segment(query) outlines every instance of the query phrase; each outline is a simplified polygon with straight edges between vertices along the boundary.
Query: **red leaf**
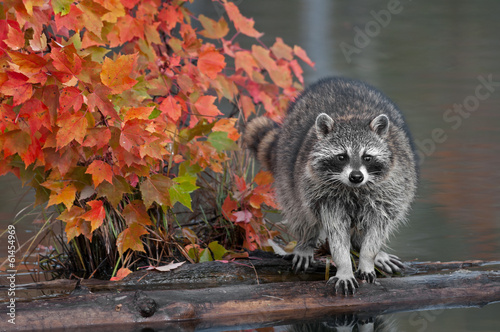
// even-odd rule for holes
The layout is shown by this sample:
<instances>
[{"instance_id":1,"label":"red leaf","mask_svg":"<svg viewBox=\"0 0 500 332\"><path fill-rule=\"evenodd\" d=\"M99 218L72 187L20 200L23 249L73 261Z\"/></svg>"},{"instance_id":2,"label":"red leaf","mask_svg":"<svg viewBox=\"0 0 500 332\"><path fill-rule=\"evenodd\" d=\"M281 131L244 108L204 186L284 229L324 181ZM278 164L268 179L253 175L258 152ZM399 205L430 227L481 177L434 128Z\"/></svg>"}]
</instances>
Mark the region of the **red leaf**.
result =
<instances>
[{"instance_id":1,"label":"red leaf","mask_svg":"<svg viewBox=\"0 0 500 332\"><path fill-rule=\"evenodd\" d=\"M194 108L195 106L196 110L200 115L210 117L214 117L222 114L219 110L213 103L217 97L213 96L208 96L204 95L206 96L200 96L196 102L194 104Z\"/></svg>"},{"instance_id":2,"label":"red leaf","mask_svg":"<svg viewBox=\"0 0 500 332\"><path fill-rule=\"evenodd\" d=\"M53 64L55 68L61 72L69 74L76 76L81 73L82 67L82 60L79 55L78 55L74 45L70 44L71 45L61 48L53 47L50 56L53 60Z\"/></svg>"},{"instance_id":3,"label":"red leaf","mask_svg":"<svg viewBox=\"0 0 500 332\"><path fill-rule=\"evenodd\" d=\"M2 146L3 153L3 157L5 158L11 155L18 154L21 156L27 152L28 148L31 143L31 139L29 134L21 130L13 130L8 132L7 132L0 136L0 142L4 141L3 142L3 148Z\"/></svg>"},{"instance_id":4,"label":"red leaf","mask_svg":"<svg viewBox=\"0 0 500 332\"><path fill-rule=\"evenodd\" d=\"M2 41L13 50L17 50L24 47L25 45L25 39L24 34L19 27L18 23L13 21L8 20L7 23L8 23L8 27L7 38Z\"/></svg>"},{"instance_id":5,"label":"red leaf","mask_svg":"<svg viewBox=\"0 0 500 332\"><path fill-rule=\"evenodd\" d=\"M174 97L169 95L162 101L159 107L159 109L162 113L166 115L176 123L181 116L182 114L182 107Z\"/></svg>"},{"instance_id":6,"label":"red leaf","mask_svg":"<svg viewBox=\"0 0 500 332\"><path fill-rule=\"evenodd\" d=\"M293 50L295 55L301 59L309 65L309 66L314 67L315 65L315 63L311 61L309 57L307 55L304 49L303 49L299 46L295 45Z\"/></svg>"},{"instance_id":7,"label":"red leaf","mask_svg":"<svg viewBox=\"0 0 500 332\"><path fill-rule=\"evenodd\" d=\"M35 74L41 71L43 67L47 64L47 61L42 57L36 54L26 54L15 52L7 51L13 63L19 67L19 71L25 74Z\"/></svg>"},{"instance_id":8,"label":"red leaf","mask_svg":"<svg viewBox=\"0 0 500 332\"><path fill-rule=\"evenodd\" d=\"M110 281L119 281L123 279L127 276L133 272L128 269L129 268L120 268L117 272L116 276L111 278L110 277Z\"/></svg>"},{"instance_id":9,"label":"red leaf","mask_svg":"<svg viewBox=\"0 0 500 332\"><path fill-rule=\"evenodd\" d=\"M114 108L113 102L112 104L107 95L111 94L111 89L99 83L94 87L94 92L89 95L87 103L88 105L88 109L92 112L96 107L102 112L104 116L108 116L113 119L120 121L122 121Z\"/></svg>"},{"instance_id":10,"label":"red leaf","mask_svg":"<svg viewBox=\"0 0 500 332\"><path fill-rule=\"evenodd\" d=\"M224 56L217 51L209 48L209 49L202 52L199 56L197 66L200 71L211 79L215 79L218 73L222 71L226 64L224 60Z\"/></svg>"},{"instance_id":11,"label":"red leaf","mask_svg":"<svg viewBox=\"0 0 500 332\"><path fill-rule=\"evenodd\" d=\"M129 227L119 234L116 243L118 251L122 255L129 249L134 251L138 251L145 252L143 242L142 244L141 236L149 233L143 226L137 223L133 223Z\"/></svg>"},{"instance_id":12,"label":"red leaf","mask_svg":"<svg viewBox=\"0 0 500 332\"><path fill-rule=\"evenodd\" d=\"M93 200L86 203L91 206L91 210L81 215L81 218L90 222L91 224L91 233L102 225L103 222L106 214L105 215L105 210L103 205L103 201L97 200Z\"/></svg>"},{"instance_id":13,"label":"red leaf","mask_svg":"<svg viewBox=\"0 0 500 332\"><path fill-rule=\"evenodd\" d=\"M13 106L17 106L30 99L33 93L32 88L32 84L28 83L28 77L20 73L12 72L8 71L7 74L8 80L1 86L0 91L2 93L9 96L13 96Z\"/></svg>"},{"instance_id":14,"label":"red leaf","mask_svg":"<svg viewBox=\"0 0 500 332\"><path fill-rule=\"evenodd\" d=\"M80 110L83 103L83 97L80 90L75 87L66 87L61 91L59 98L59 112L68 112L72 108L74 112Z\"/></svg>"},{"instance_id":15,"label":"red leaf","mask_svg":"<svg viewBox=\"0 0 500 332\"><path fill-rule=\"evenodd\" d=\"M51 131L50 117L48 108L39 100L34 98L32 98L23 104L19 113L19 118L27 118L32 137L42 126Z\"/></svg>"},{"instance_id":16,"label":"red leaf","mask_svg":"<svg viewBox=\"0 0 500 332\"><path fill-rule=\"evenodd\" d=\"M231 200L230 196L228 195L224 201L223 205L222 206L222 212L224 216L227 220L233 221L237 221L233 213L238 207L238 203L235 201Z\"/></svg>"},{"instance_id":17,"label":"red leaf","mask_svg":"<svg viewBox=\"0 0 500 332\"><path fill-rule=\"evenodd\" d=\"M248 36L256 38L260 38L264 33L260 33L253 28L254 24L255 23L253 19L249 19L243 16L240 12L238 8L234 3L230 2L224 2L224 6L229 17L234 24L235 28L240 32Z\"/></svg>"},{"instance_id":18,"label":"red leaf","mask_svg":"<svg viewBox=\"0 0 500 332\"><path fill-rule=\"evenodd\" d=\"M132 72L136 61L138 56L137 54L133 54L129 55L120 55L116 60L112 60L109 58L105 58L100 75L102 83L107 87L111 88L113 94L119 94L133 87L137 82L137 81L129 76Z\"/></svg>"},{"instance_id":19,"label":"red leaf","mask_svg":"<svg viewBox=\"0 0 500 332\"><path fill-rule=\"evenodd\" d=\"M84 141L82 145L87 147L91 147L95 149L99 149L109 144L111 137L111 133L108 127L101 127L99 128L90 128L87 130L87 134Z\"/></svg>"},{"instance_id":20,"label":"red leaf","mask_svg":"<svg viewBox=\"0 0 500 332\"><path fill-rule=\"evenodd\" d=\"M85 173L92 175L93 182L95 187L105 180L111 184L112 184L113 172L111 165L103 161L99 160L94 160L88 167Z\"/></svg>"},{"instance_id":21,"label":"red leaf","mask_svg":"<svg viewBox=\"0 0 500 332\"><path fill-rule=\"evenodd\" d=\"M233 214L236 218L235 222L238 222L249 223L252 217L252 213L247 210L242 211L234 212Z\"/></svg>"}]
</instances>

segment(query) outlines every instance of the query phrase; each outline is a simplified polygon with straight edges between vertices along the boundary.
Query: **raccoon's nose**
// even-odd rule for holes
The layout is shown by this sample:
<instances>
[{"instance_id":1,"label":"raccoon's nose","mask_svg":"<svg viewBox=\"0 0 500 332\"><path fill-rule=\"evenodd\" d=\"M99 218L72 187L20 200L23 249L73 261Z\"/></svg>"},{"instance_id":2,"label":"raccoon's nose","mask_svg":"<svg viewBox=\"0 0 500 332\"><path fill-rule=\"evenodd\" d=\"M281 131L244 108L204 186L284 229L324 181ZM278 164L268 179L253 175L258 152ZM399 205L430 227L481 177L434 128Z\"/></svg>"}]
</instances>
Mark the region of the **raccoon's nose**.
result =
<instances>
[{"instance_id":1,"label":"raccoon's nose","mask_svg":"<svg viewBox=\"0 0 500 332\"><path fill-rule=\"evenodd\" d=\"M355 184L358 184L362 182L364 178L363 173L360 171L352 171L349 176L349 181Z\"/></svg>"}]
</instances>

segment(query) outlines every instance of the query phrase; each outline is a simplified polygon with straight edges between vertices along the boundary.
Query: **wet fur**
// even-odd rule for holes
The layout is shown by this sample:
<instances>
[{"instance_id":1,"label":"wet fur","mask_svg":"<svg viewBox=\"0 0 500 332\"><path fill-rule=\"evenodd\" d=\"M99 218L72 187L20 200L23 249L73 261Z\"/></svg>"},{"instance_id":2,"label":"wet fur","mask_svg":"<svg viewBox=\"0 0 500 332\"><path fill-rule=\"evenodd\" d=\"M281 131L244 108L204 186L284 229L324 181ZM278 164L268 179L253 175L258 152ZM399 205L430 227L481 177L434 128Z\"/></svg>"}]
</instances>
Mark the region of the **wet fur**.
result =
<instances>
[{"instance_id":1,"label":"wet fur","mask_svg":"<svg viewBox=\"0 0 500 332\"><path fill-rule=\"evenodd\" d=\"M248 124L244 137L245 144L254 152L261 163L273 172L277 197L288 228L299 240L294 252L294 264L297 269L306 269L312 262L314 249L321 240L328 238L333 259L337 267L337 274L329 280L337 292L353 294L358 285L353 273L350 257L351 246L360 252L360 259L356 277L373 283L375 279L374 263L389 272L397 271L402 266L398 258L381 250L387 239L405 219L415 194L417 177L416 162L410 135L401 113L393 103L379 91L361 82L339 78L321 80L304 91L290 107L283 124L279 127L267 118L256 118ZM353 168L363 174L363 182L355 185L347 179ZM337 156L343 153L349 156L348 165ZM376 154L368 163L364 157Z\"/></svg>"}]
</instances>

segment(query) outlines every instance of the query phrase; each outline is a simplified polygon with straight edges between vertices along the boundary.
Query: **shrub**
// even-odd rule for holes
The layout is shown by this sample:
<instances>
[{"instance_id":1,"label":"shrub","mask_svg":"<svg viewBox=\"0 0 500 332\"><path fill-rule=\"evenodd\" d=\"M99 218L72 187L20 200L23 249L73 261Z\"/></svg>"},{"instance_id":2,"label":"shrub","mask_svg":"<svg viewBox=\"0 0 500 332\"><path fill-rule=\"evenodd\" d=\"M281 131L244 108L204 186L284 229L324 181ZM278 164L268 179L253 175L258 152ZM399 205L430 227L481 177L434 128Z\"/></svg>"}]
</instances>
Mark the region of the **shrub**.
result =
<instances>
[{"instance_id":1,"label":"shrub","mask_svg":"<svg viewBox=\"0 0 500 332\"><path fill-rule=\"evenodd\" d=\"M0 5L0 56L2 67L0 74L1 119L0 124L0 175L12 172L37 192L35 204L54 209L56 218L65 224L65 240L60 243L66 248L71 263L59 261L77 275L108 277L115 274L118 267L122 265L121 276L141 260L146 264L157 265L167 257L183 257L191 262L214 259L212 247L222 246L225 254L241 247L252 250L266 246L267 239L276 235L265 222L263 206L276 209L272 194L270 173L262 172L253 177L255 166L237 144L239 125L258 112L280 122L288 104L302 88L303 80L299 59L313 65L302 48L288 46L279 37L269 49L260 42L261 33L254 28L254 20L243 17L236 5L225 0L219 1L228 17L214 20L203 15L195 16L185 7L183 0L81 0L23 1L15 0ZM257 40L250 50L240 47L236 40L240 34Z\"/></svg>"}]
</instances>

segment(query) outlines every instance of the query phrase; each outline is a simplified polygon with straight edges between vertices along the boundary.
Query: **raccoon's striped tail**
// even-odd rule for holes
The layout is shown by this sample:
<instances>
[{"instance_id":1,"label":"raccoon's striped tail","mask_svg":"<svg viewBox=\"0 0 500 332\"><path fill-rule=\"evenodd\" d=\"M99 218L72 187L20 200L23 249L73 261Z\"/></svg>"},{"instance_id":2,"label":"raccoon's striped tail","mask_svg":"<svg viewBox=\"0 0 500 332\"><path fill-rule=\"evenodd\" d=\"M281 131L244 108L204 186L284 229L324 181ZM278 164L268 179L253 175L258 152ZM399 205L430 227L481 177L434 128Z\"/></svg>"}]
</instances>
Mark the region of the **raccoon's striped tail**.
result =
<instances>
[{"instance_id":1,"label":"raccoon's striped tail","mask_svg":"<svg viewBox=\"0 0 500 332\"><path fill-rule=\"evenodd\" d=\"M280 129L278 125L270 119L266 117L257 117L247 124L243 138L243 142L246 147L251 150L254 155L265 168L273 172L276 164L276 153L275 149L278 141L278 134Z\"/></svg>"}]
</instances>

